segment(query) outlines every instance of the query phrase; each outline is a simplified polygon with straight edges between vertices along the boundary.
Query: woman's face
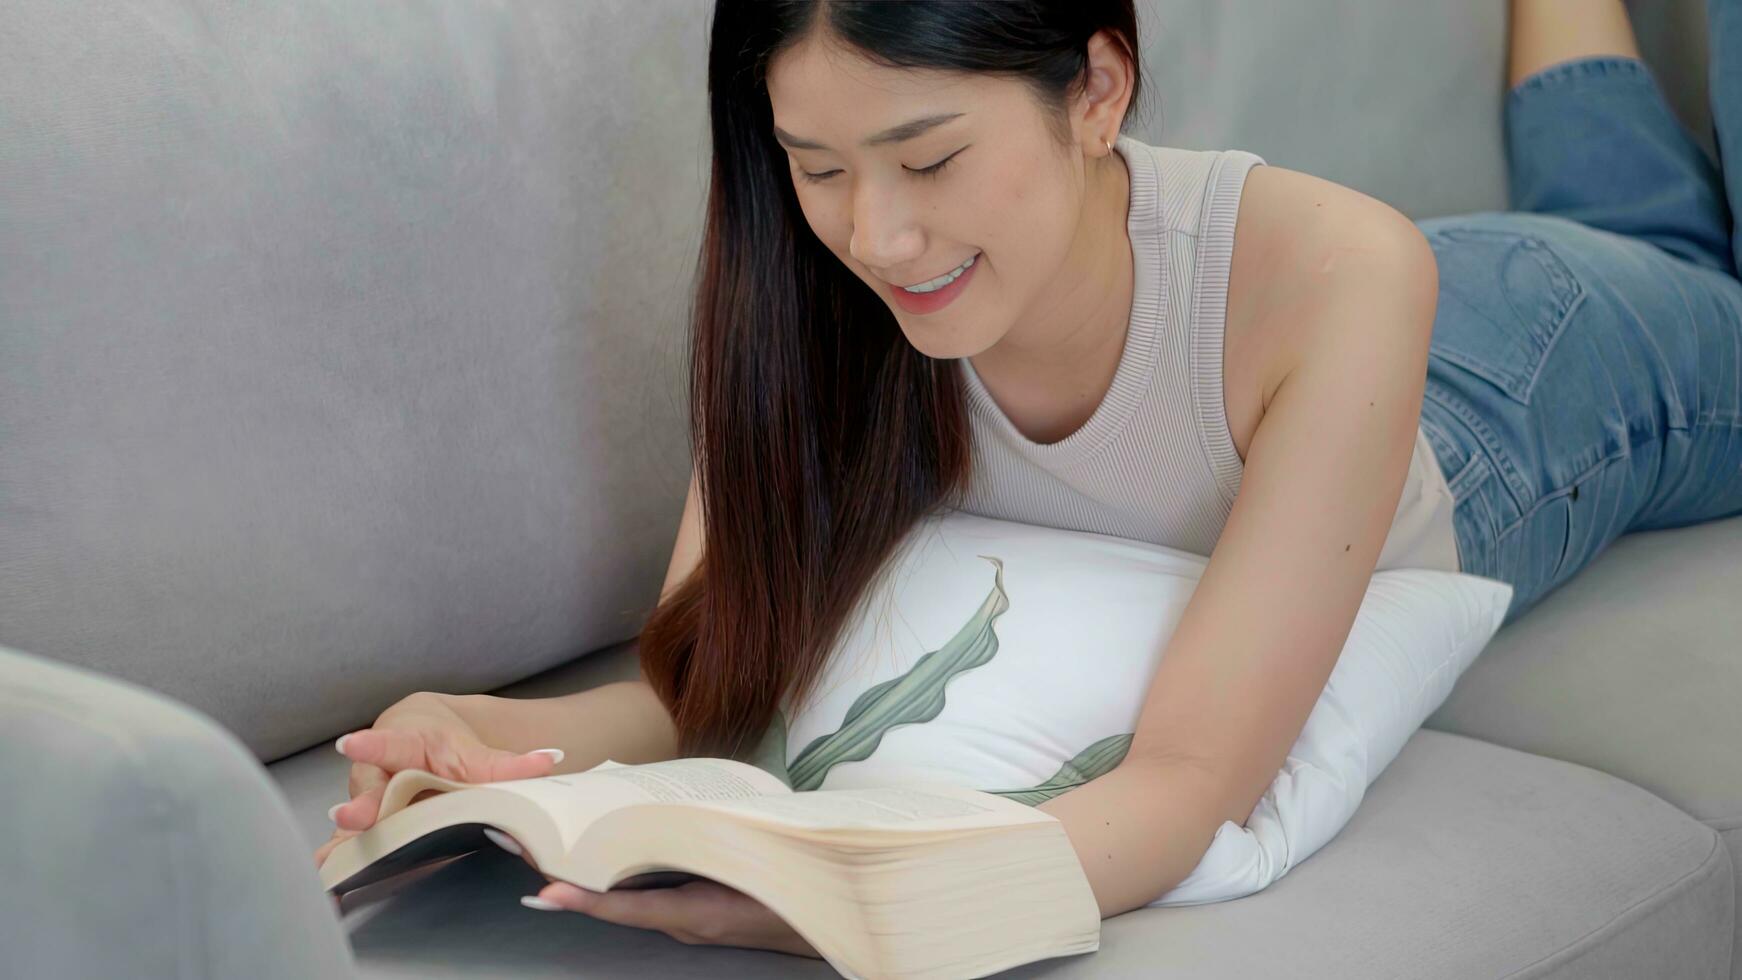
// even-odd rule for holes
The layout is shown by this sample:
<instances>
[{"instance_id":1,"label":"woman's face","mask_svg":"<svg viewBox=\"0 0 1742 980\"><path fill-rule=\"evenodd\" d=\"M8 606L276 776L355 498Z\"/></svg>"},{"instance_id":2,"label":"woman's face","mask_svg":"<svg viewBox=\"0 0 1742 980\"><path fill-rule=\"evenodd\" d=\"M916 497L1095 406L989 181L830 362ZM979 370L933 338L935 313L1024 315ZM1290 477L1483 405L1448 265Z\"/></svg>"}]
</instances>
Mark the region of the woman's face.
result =
<instances>
[{"instance_id":1,"label":"woman's face","mask_svg":"<svg viewBox=\"0 0 1742 980\"><path fill-rule=\"evenodd\" d=\"M767 77L777 138L787 150L793 184L807 222L818 238L888 305L911 345L931 358L973 357L1001 341L1058 277L1077 238L1085 201L1084 155L1058 146L1030 90L1021 82L979 74L896 70L871 63L850 50L815 35L774 59ZM949 274L972 257L973 264L959 281L927 296L900 290Z\"/></svg>"}]
</instances>

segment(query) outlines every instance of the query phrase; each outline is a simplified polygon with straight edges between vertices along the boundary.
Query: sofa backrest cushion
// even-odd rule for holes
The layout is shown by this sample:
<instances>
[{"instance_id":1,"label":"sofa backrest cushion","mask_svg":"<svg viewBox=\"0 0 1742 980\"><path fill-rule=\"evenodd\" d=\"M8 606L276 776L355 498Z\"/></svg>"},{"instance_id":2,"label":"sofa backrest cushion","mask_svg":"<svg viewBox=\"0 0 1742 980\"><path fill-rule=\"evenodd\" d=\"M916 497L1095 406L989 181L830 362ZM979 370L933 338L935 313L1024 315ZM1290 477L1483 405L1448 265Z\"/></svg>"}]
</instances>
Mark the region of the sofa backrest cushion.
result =
<instances>
[{"instance_id":1,"label":"sofa backrest cushion","mask_svg":"<svg viewBox=\"0 0 1742 980\"><path fill-rule=\"evenodd\" d=\"M668 560L688 474L681 360L709 153L704 100L708 18L704 0L383 4L325 0L273 5L220 0L12 0L0 36L0 644L126 677L206 710L268 761L361 725L411 690L487 691L633 635L655 598ZM1148 142L1239 147L1369 192L1416 216L1505 205L1498 113L1505 46L1504 2L1409 4L1375 0L1299 5L1263 0L1142 0L1143 57L1154 108L1131 129ZM1699 55L1698 18L1678 14L1661 35Z\"/></svg>"}]
</instances>

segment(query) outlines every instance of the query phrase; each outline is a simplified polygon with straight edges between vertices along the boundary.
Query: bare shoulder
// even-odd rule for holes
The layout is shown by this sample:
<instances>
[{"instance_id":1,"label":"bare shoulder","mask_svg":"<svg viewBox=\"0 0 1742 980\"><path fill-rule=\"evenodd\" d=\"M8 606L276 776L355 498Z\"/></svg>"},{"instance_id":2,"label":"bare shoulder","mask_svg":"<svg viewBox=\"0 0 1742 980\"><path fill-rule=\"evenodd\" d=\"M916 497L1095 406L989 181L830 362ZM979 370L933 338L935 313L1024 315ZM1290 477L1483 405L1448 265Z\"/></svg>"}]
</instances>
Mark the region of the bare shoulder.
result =
<instances>
[{"instance_id":1,"label":"bare shoulder","mask_svg":"<svg viewBox=\"0 0 1742 980\"><path fill-rule=\"evenodd\" d=\"M1284 376L1313 343L1301 325L1321 322L1303 314L1325 299L1324 289L1382 288L1389 275L1401 280L1433 269L1433 254L1423 235L1409 218L1379 199L1324 178L1278 166L1262 165L1251 168L1243 188L1236 223L1228 289L1225 354L1228 382L1233 385L1236 364L1245 372L1246 392L1260 407L1267 404Z\"/></svg>"}]
</instances>

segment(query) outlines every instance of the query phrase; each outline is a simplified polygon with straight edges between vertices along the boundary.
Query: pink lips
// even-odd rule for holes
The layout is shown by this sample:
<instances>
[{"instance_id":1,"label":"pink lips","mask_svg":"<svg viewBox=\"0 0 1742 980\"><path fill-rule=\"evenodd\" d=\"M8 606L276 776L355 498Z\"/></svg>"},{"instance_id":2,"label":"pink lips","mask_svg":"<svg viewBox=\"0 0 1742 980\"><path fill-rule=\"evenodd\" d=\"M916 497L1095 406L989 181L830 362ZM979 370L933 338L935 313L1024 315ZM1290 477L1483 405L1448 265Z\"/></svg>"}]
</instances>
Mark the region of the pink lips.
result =
<instances>
[{"instance_id":1,"label":"pink lips","mask_svg":"<svg viewBox=\"0 0 1742 980\"><path fill-rule=\"evenodd\" d=\"M918 315L933 313L946 307L964 290L983 262L983 257L976 259L972 265L952 282L943 288L924 294L911 293L894 284L887 284L887 288L899 306L910 313Z\"/></svg>"}]
</instances>

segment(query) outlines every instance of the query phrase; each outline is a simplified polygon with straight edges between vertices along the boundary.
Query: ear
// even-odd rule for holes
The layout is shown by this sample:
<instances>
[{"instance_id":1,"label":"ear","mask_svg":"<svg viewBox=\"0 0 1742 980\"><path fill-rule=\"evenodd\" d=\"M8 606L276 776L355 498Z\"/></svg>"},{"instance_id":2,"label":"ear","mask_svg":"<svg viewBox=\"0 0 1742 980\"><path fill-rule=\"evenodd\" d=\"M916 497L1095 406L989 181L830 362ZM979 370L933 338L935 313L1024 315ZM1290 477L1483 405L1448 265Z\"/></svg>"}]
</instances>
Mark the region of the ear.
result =
<instances>
[{"instance_id":1,"label":"ear","mask_svg":"<svg viewBox=\"0 0 1742 980\"><path fill-rule=\"evenodd\" d=\"M1103 141L1115 142L1131 99L1135 77L1131 59L1117 35L1104 29L1093 34L1087 45L1087 79L1076 124L1078 140L1088 158L1107 155L1109 151Z\"/></svg>"}]
</instances>

